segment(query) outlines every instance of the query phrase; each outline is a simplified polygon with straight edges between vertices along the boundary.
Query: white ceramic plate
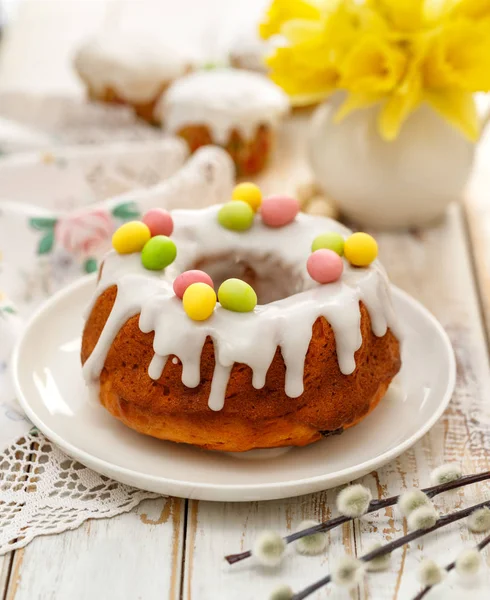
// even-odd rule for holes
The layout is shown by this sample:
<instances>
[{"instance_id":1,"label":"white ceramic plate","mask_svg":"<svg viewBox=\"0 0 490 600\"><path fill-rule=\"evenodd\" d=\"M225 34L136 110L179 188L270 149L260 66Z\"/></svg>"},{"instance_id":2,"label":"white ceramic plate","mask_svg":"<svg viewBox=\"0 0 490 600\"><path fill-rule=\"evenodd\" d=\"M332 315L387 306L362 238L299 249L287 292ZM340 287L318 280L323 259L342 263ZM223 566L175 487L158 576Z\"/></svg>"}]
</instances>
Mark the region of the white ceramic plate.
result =
<instances>
[{"instance_id":1,"label":"white ceramic plate","mask_svg":"<svg viewBox=\"0 0 490 600\"><path fill-rule=\"evenodd\" d=\"M204 500L227 501L265 500L304 494L332 487L357 478L392 460L410 447L430 429L442 414L452 394L455 378L455 362L451 346L446 334L434 317L416 301L399 289L393 289L395 307L405 331L402 353L403 366L397 382L373 413L360 424L338 436L331 437L304 448L295 448L283 453L263 455L258 459L254 454L232 455L200 450L189 446L160 441L135 433L115 419L89 395L82 377L79 355L83 312L94 289L94 276L79 281L56 295L32 318L16 349L13 362L15 383L21 404L30 419L49 438L71 456L97 471L124 483L160 493Z\"/></svg>"}]
</instances>

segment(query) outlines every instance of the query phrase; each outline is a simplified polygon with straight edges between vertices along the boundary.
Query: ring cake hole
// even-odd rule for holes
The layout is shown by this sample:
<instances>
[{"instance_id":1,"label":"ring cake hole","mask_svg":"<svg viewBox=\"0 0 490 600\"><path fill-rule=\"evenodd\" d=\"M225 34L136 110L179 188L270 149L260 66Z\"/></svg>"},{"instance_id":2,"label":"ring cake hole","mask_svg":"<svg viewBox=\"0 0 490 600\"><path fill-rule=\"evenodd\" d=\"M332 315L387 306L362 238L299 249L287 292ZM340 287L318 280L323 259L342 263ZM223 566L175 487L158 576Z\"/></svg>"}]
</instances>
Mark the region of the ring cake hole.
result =
<instances>
[{"instance_id":1,"label":"ring cake hole","mask_svg":"<svg viewBox=\"0 0 490 600\"><path fill-rule=\"evenodd\" d=\"M302 291L304 283L303 278L291 266L286 264L276 256L270 254L264 255L250 254L225 254L218 256L206 256L190 268L202 270L209 274L213 280L217 291L222 282L230 278L236 278L245 281L252 286L257 295L258 303L262 305L286 298Z\"/></svg>"}]
</instances>

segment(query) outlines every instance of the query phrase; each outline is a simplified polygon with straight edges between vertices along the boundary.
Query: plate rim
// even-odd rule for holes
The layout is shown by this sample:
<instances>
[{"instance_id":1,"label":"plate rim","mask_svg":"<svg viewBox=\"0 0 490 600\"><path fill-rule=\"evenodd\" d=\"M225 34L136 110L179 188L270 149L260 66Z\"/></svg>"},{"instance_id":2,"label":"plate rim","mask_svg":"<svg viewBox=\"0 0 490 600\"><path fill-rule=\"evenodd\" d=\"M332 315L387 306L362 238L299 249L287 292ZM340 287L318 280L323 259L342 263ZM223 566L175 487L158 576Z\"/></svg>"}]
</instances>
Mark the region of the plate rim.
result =
<instances>
[{"instance_id":1,"label":"plate rim","mask_svg":"<svg viewBox=\"0 0 490 600\"><path fill-rule=\"evenodd\" d=\"M94 470L107 474L107 466L110 472L117 473L126 481L140 480L140 484L129 484L137 487L143 482L151 482L180 488L190 495L182 497L198 498L193 494L199 490L220 492L224 493L251 492L259 490L268 494L268 499L290 497L306 493L304 487L316 487L316 484L325 483L325 489L329 489L329 481L341 479L345 481L357 479L401 455L418 441L436 424L449 404L455 388L456 380L456 361L454 351L447 332L433 314L419 301L397 286L390 284L393 296L398 297L422 314L439 335L444 344L449 368L446 388L437 408L427 421L405 441L377 456L359 464L331 473L287 481L256 484L222 484L203 482L192 482L147 474L111 463L72 444L50 428L31 407L22 390L19 374L19 365L23 345L32 326L55 304L96 278L96 274L90 274L79 279L60 290L38 308L28 320L14 348L12 359L11 372L17 399L30 421L51 441L57 445L70 456L74 457L83 464L88 464ZM279 492L279 496L269 494ZM241 501L249 501L248 497Z\"/></svg>"}]
</instances>

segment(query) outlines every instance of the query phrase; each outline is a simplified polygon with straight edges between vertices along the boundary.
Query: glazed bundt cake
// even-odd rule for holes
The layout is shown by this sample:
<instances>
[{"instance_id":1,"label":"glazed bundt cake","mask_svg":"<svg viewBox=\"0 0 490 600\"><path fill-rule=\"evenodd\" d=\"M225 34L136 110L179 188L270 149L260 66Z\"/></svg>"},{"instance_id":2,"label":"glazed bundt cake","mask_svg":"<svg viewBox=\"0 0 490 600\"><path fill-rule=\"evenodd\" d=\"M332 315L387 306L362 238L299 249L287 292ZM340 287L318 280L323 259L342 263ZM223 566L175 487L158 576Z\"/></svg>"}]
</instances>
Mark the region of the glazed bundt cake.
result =
<instances>
[{"instance_id":1,"label":"glazed bundt cake","mask_svg":"<svg viewBox=\"0 0 490 600\"><path fill-rule=\"evenodd\" d=\"M257 204L246 199L200 210L176 210L166 216L153 213L141 223L126 223L114 236L114 250L104 260L81 340L84 375L91 385L99 385L99 397L106 409L128 426L149 436L221 451L246 451L255 448L304 446L359 423L379 403L400 367L400 352L388 278L373 254L372 243L376 243L366 234L354 234L333 220L296 213L294 202L284 203L284 198L265 199L260 213L254 214ZM373 241L365 252L363 235ZM218 303L212 285L219 287Z\"/></svg>"}]
</instances>

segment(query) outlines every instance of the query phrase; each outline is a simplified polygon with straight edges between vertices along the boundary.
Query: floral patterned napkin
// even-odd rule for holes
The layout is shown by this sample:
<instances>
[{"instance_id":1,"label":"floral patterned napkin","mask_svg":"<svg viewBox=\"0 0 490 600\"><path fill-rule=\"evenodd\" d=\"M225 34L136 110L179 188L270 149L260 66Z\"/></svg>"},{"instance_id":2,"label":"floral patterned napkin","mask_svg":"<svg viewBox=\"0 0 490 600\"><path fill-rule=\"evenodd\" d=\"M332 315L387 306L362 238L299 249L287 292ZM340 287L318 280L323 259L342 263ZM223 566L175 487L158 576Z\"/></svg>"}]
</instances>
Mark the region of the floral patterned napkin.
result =
<instances>
[{"instance_id":1,"label":"floral patterned napkin","mask_svg":"<svg viewBox=\"0 0 490 600\"><path fill-rule=\"evenodd\" d=\"M98 147L75 147L19 156L0 160L0 287L17 306L22 316L27 316L41 302L59 288L82 274L94 271L101 255L108 249L113 231L122 223L138 217L145 206L138 206L138 201L145 189L158 190L161 183L177 173L187 159L187 150L176 138L155 141L108 144ZM140 190L127 193L135 187ZM103 200L113 195L113 199Z\"/></svg>"},{"instance_id":2,"label":"floral patterned napkin","mask_svg":"<svg viewBox=\"0 0 490 600\"><path fill-rule=\"evenodd\" d=\"M5 119L0 117L0 155L4 155L15 152L29 151L35 149L42 149L47 147L53 145L54 141L50 136L41 132L24 126L11 120Z\"/></svg>"},{"instance_id":3,"label":"floral patterned napkin","mask_svg":"<svg viewBox=\"0 0 490 600\"><path fill-rule=\"evenodd\" d=\"M213 147L203 148L186 161L187 151L182 142L174 138L156 139L151 135L147 141L118 142L65 148L54 145L47 151L11 155L0 159L0 451L31 428L16 403L8 371L13 347L22 329L24 320L39 305L59 289L84 274L95 271L101 258L109 248L112 233L123 222L137 218L148 209L157 206L169 208L206 206L230 197L234 182L234 169L230 158L223 150ZM0 120L0 141L3 135Z\"/></svg>"},{"instance_id":4,"label":"floral patterned napkin","mask_svg":"<svg viewBox=\"0 0 490 600\"><path fill-rule=\"evenodd\" d=\"M0 291L0 450L4 449L10 441L17 439L29 431L31 425L23 415L16 401L9 371L9 360L17 338L21 333L23 323L11 301Z\"/></svg>"},{"instance_id":5,"label":"floral patterned napkin","mask_svg":"<svg viewBox=\"0 0 490 600\"><path fill-rule=\"evenodd\" d=\"M149 209L158 206L169 209L199 207L216 203L231 195L234 179L234 168L228 155L221 149L210 146L197 151L181 168L177 169L179 162L172 156L174 173L155 185L123 193L108 199L68 211L59 211L11 200L0 200L0 288L6 291L22 316L28 316L40 303L62 287L81 275L93 272L98 268L99 261L110 248L112 233L124 222L138 218ZM180 150L180 144L176 146L167 145L164 150L171 155ZM170 175L169 168L172 162L169 156L166 172L161 169L160 176ZM72 186L71 203L76 197L76 186ZM36 182L30 179L28 185L36 187ZM0 190L2 178L0 162Z\"/></svg>"}]
</instances>

